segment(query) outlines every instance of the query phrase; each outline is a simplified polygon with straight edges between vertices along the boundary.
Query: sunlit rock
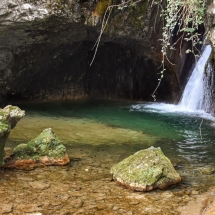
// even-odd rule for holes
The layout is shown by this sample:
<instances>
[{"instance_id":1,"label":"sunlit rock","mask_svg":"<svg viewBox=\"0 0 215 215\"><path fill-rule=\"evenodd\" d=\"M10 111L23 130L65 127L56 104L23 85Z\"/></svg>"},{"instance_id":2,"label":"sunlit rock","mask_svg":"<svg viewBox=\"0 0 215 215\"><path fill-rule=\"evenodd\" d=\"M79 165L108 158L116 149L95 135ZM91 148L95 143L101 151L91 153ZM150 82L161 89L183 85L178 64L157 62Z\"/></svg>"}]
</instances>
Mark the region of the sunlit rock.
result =
<instances>
[{"instance_id":1,"label":"sunlit rock","mask_svg":"<svg viewBox=\"0 0 215 215\"><path fill-rule=\"evenodd\" d=\"M170 161L163 153L160 148L149 147L151 148L139 151L125 159L111 168L111 174L113 174L113 179L119 183L131 189L138 191L148 191L152 190L156 188L163 189L173 184L180 182L181 178L172 165Z\"/></svg>"},{"instance_id":2,"label":"sunlit rock","mask_svg":"<svg viewBox=\"0 0 215 215\"><path fill-rule=\"evenodd\" d=\"M5 143L12 128L13 129L16 125L17 123L25 114L26 113L19 108L15 106L9 105L2 109L0 109L0 167L1 167L3 163L3 159L5 154L4 151Z\"/></svg>"},{"instance_id":3,"label":"sunlit rock","mask_svg":"<svg viewBox=\"0 0 215 215\"><path fill-rule=\"evenodd\" d=\"M212 198L208 198L205 202L204 209L203 207L203 212L200 214L205 215L211 215L215 214L215 197L210 197Z\"/></svg>"},{"instance_id":4,"label":"sunlit rock","mask_svg":"<svg viewBox=\"0 0 215 215\"><path fill-rule=\"evenodd\" d=\"M10 158L5 161L4 167L20 168L24 168L29 166L52 165L63 165L67 164L70 160L67 154L66 153L66 148L56 136L50 127L46 129L44 129L42 133L34 139L30 141L26 144L21 144L14 148L13 154Z\"/></svg>"}]
</instances>

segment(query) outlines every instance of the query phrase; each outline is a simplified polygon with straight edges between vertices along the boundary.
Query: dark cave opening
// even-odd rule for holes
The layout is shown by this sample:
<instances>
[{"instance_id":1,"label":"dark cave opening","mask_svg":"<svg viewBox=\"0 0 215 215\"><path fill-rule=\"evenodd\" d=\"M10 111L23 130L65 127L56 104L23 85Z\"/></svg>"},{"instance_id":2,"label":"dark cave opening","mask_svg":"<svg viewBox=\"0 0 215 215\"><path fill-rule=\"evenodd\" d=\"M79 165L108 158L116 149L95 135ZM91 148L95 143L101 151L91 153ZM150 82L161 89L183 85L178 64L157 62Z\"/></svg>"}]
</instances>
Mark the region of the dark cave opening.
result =
<instances>
[{"instance_id":1,"label":"dark cave opening","mask_svg":"<svg viewBox=\"0 0 215 215\"><path fill-rule=\"evenodd\" d=\"M82 41L80 42L74 42L70 44L62 44L58 46L54 46L50 43L45 45L35 45L14 56L14 65L12 77L7 96L7 101L22 100L53 100L72 99L85 98L124 99L153 101L151 95L156 87L158 78L157 71L158 65L155 65L154 61L144 56L137 55L134 49L122 45L110 42L101 43L92 66L90 65L94 52L92 49L94 43L90 41ZM172 80L174 77L171 72L167 72L157 92L157 97L161 100L172 100Z\"/></svg>"}]
</instances>

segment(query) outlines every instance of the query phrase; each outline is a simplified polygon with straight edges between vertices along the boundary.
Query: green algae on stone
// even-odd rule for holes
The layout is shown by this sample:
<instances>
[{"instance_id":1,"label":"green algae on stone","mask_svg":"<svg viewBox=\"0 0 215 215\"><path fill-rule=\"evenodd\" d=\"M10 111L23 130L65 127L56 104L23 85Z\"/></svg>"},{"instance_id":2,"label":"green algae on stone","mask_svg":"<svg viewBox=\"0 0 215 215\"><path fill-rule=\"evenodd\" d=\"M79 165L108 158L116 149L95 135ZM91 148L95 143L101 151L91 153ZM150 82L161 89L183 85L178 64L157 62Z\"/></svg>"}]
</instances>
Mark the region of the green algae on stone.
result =
<instances>
[{"instance_id":1,"label":"green algae on stone","mask_svg":"<svg viewBox=\"0 0 215 215\"><path fill-rule=\"evenodd\" d=\"M46 129L44 129L42 133L34 139L30 141L26 144L21 144L14 148L14 153L15 159L30 159L39 160L41 157L46 156L52 158L62 158L66 153L66 148L56 136L50 127Z\"/></svg>"},{"instance_id":2,"label":"green algae on stone","mask_svg":"<svg viewBox=\"0 0 215 215\"><path fill-rule=\"evenodd\" d=\"M101 0L97 2L95 8L95 12L100 16L98 17L102 17L107 9L109 5L112 5L112 0Z\"/></svg>"},{"instance_id":3,"label":"green algae on stone","mask_svg":"<svg viewBox=\"0 0 215 215\"><path fill-rule=\"evenodd\" d=\"M16 106L9 105L2 109L0 109L0 168L3 164L3 161L5 154L4 150L5 144L6 141L12 128L14 128L19 120L24 117L25 113L25 112L20 109L20 108Z\"/></svg>"},{"instance_id":4,"label":"green algae on stone","mask_svg":"<svg viewBox=\"0 0 215 215\"><path fill-rule=\"evenodd\" d=\"M111 174L113 174L113 179L131 189L139 191L149 191L155 188L163 189L170 185L178 183L181 179L179 175L175 170L170 161L163 153L160 148L149 147L150 148L136 152L135 154L130 156L119 163L115 165L111 168Z\"/></svg>"},{"instance_id":5,"label":"green algae on stone","mask_svg":"<svg viewBox=\"0 0 215 215\"><path fill-rule=\"evenodd\" d=\"M0 120L1 122L9 124L12 130L16 125L16 124L19 120L25 116L25 111L22 111L19 107L10 105L6 106L5 108L1 109L0 110Z\"/></svg>"},{"instance_id":6,"label":"green algae on stone","mask_svg":"<svg viewBox=\"0 0 215 215\"><path fill-rule=\"evenodd\" d=\"M3 121L4 122L0 121L0 137L1 139L4 135L5 137L5 134L9 133L11 129L11 127L8 123Z\"/></svg>"}]
</instances>

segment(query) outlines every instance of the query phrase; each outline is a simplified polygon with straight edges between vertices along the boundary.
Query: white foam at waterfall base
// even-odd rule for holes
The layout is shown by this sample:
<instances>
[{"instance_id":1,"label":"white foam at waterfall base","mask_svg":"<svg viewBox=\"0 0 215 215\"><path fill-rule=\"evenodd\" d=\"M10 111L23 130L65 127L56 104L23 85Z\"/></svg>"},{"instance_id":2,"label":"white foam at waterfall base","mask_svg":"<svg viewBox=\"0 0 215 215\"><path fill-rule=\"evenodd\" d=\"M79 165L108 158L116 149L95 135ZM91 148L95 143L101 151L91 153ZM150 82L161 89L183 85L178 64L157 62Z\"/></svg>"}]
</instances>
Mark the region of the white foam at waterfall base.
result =
<instances>
[{"instance_id":1,"label":"white foam at waterfall base","mask_svg":"<svg viewBox=\"0 0 215 215\"><path fill-rule=\"evenodd\" d=\"M183 93L181 100L178 105L169 104L163 103L156 103L156 102L144 104L139 104L131 106L131 111L143 111L156 112L165 113L169 112L174 113L172 112L182 113L190 115L194 115L208 120L215 121L215 118L208 113L210 109L212 92L211 89L213 78L209 76L212 75L212 69L209 63L205 71L205 67L210 56L212 49L210 45L206 45L204 49L201 56L195 66Z\"/></svg>"},{"instance_id":2,"label":"white foam at waterfall base","mask_svg":"<svg viewBox=\"0 0 215 215\"><path fill-rule=\"evenodd\" d=\"M207 113L203 110L191 110L184 108L180 107L179 105L175 105L171 104L161 103L154 102L152 103L148 103L132 105L130 108L130 111L150 112L161 113L163 114L168 113L173 113L187 115L191 117L196 116L194 117L199 117L204 119L209 120L214 122L214 128L215 126L215 117L214 117L208 113Z\"/></svg>"}]
</instances>

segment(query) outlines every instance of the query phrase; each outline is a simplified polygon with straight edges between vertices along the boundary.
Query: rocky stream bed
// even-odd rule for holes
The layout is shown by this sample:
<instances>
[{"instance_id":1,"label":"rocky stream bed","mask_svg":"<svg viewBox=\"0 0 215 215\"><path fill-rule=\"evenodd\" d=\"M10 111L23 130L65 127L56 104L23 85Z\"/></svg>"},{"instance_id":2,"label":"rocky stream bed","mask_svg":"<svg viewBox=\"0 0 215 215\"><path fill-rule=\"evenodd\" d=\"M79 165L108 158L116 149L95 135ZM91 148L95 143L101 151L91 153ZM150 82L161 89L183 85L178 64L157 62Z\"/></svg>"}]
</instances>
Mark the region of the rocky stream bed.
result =
<instances>
[{"instance_id":1,"label":"rocky stream bed","mask_svg":"<svg viewBox=\"0 0 215 215\"><path fill-rule=\"evenodd\" d=\"M136 215L143 214L163 214L167 215L174 214L186 214L193 215L199 214L205 199L211 192L202 195L203 190L197 187L187 188L186 190L184 184L175 185L166 190L156 190L148 193L140 192L136 192L117 185L112 179L110 172L111 165L119 160L120 156L117 151L108 157L102 146L94 147L88 147L84 150L77 146L70 149L71 161L69 165L62 167L55 166L41 167L29 170L0 170L0 199L1 205L0 214L21 215L19 214L44 215L55 215L96 214ZM7 152L11 151L8 147Z\"/></svg>"},{"instance_id":2,"label":"rocky stream bed","mask_svg":"<svg viewBox=\"0 0 215 215\"><path fill-rule=\"evenodd\" d=\"M59 138L66 147L67 153L70 158L70 163L64 166L47 166L33 167L26 169L0 169L0 214L18 215L22 214L35 215L64 215L83 214L98 215L102 214L163 215L175 214L190 215L206 214L203 208L212 206L215 191L214 187L213 142L213 130L206 120L202 126L204 144L197 139L197 118L168 115L164 117L160 114L130 111L130 103L119 103L103 101L81 101L70 103L60 103L22 104L21 108L26 110L26 115L11 132L6 144L6 156L11 155L14 147L21 143L25 143L34 138L45 128L51 126ZM180 183L161 190L156 189L150 192L136 192L116 184L110 172L111 167L139 150L152 146L161 147L165 154L169 158L182 179ZM213 212L213 207L208 209ZM165 129L161 129L165 123ZM195 137L195 145L192 141ZM150 130L155 133L146 132Z\"/></svg>"}]
</instances>

